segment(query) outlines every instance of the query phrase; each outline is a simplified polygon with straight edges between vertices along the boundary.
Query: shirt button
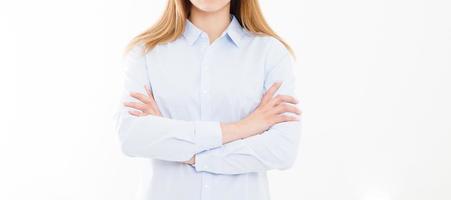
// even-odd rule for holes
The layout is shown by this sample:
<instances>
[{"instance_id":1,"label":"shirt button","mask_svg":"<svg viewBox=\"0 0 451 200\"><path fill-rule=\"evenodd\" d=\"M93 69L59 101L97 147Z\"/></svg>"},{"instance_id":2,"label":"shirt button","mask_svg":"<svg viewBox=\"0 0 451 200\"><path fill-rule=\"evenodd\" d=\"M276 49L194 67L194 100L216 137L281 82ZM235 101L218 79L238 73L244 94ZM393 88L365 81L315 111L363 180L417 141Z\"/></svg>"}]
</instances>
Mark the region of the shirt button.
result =
<instances>
[{"instance_id":1,"label":"shirt button","mask_svg":"<svg viewBox=\"0 0 451 200\"><path fill-rule=\"evenodd\" d=\"M209 185L205 184L207 185L204 185L205 188L209 188Z\"/></svg>"},{"instance_id":2,"label":"shirt button","mask_svg":"<svg viewBox=\"0 0 451 200\"><path fill-rule=\"evenodd\" d=\"M207 94L207 90L205 89L203 90L202 91L203 94Z\"/></svg>"}]
</instances>

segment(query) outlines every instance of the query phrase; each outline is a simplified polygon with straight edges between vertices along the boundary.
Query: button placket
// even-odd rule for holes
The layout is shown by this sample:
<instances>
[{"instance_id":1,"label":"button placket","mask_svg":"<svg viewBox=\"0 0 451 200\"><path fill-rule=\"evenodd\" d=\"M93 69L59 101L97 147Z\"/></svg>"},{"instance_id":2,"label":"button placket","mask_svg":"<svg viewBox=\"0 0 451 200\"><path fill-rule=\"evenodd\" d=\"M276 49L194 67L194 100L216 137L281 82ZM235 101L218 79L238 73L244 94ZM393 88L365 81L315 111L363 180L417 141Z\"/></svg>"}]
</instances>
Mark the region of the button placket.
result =
<instances>
[{"instance_id":1,"label":"button placket","mask_svg":"<svg viewBox=\"0 0 451 200\"><path fill-rule=\"evenodd\" d=\"M202 118L207 115L206 110L207 106L208 82L209 80L207 72L205 67L206 65L205 64L208 59L209 48L208 41L208 37L203 32L202 37L202 46L203 54L202 59L200 64L201 82L200 88L201 96L201 114Z\"/></svg>"},{"instance_id":2,"label":"button placket","mask_svg":"<svg viewBox=\"0 0 451 200\"><path fill-rule=\"evenodd\" d=\"M204 200L211 199L212 195L212 185L211 178L210 174L206 173L205 172L202 176L202 195L201 199Z\"/></svg>"},{"instance_id":3,"label":"button placket","mask_svg":"<svg viewBox=\"0 0 451 200\"><path fill-rule=\"evenodd\" d=\"M209 87L209 78L207 68L205 62L206 64L206 60L208 60L208 48L203 60L201 66L201 72L202 80L203 80L201 88L202 88L202 93L205 98L208 93Z\"/></svg>"}]
</instances>

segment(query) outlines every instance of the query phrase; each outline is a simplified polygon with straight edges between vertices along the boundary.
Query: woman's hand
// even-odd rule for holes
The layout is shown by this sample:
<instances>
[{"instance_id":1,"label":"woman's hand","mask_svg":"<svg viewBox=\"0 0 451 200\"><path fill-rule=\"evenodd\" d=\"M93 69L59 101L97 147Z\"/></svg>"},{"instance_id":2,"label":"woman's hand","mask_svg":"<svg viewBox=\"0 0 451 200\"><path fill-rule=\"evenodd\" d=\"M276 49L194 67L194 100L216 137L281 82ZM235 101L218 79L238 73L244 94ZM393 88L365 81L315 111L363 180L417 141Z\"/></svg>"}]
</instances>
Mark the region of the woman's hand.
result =
<instances>
[{"instance_id":1,"label":"woman's hand","mask_svg":"<svg viewBox=\"0 0 451 200\"><path fill-rule=\"evenodd\" d=\"M130 95L131 96L136 99L140 101L141 102L124 102L124 106L132 108L137 110L133 110L129 111L129 115L130 114L137 117L151 115L162 116L155 101L151 91L147 85L145 85L145 90L147 94L147 95L137 92L131 92Z\"/></svg>"},{"instance_id":2,"label":"woman's hand","mask_svg":"<svg viewBox=\"0 0 451 200\"><path fill-rule=\"evenodd\" d=\"M272 126L278 123L299 120L299 116L301 115L301 110L295 105L299 102L294 97L287 95L278 95L273 97L274 93L280 88L282 82L276 82L266 91L260 103L252 113L245 118L237 122L231 123L223 123L221 126L223 133L223 143L227 143L235 140L249 137L264 132ZM293 113L297 115L284 114L285 112Z\"/></svg>"},{"instance_id":3,"label":"woman's hand","mask_svg":"<svg viewBox=\"0 0 451 200\"><path fill-rule=\"evenodd\" d=\"M183 163L191 165L194 165L195 163L195 154L191 159L183 162Z\"/></svg>"},{"instance_id":4,"label":"woman's hand","mask_svg":"<svg viewBox=\"0 0 451 200\"><path fill-rule=\"evenodd\" d=\"M292 96L286 95L278 95L273 97L274 93L281 87L282 82L277 82L272 85L267 91L263 97L260 103L257 107L251 114L241 121L241 123L245 124L250 130L253 134L257 134L267 130L272 126L278 123L290 121L295 121L299 120L299 115L301 115L301 111L296 105L298 102L298 100ZM286 112L297 114L296 115L284 114Z\"/></svg>"}]
</instances>

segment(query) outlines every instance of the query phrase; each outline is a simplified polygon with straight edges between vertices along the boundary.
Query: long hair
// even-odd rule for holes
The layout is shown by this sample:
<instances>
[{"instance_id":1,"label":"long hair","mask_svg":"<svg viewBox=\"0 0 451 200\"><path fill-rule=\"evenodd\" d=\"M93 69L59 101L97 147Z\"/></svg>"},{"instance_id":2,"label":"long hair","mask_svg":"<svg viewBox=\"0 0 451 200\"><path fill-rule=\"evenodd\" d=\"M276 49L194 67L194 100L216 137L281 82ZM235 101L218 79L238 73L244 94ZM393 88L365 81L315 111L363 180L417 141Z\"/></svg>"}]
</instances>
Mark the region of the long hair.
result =
<instances>
[{"instance_id":1,"label":"long hair","mask_svg":"<svg viewBox=\"0 0 451 200\"><path fill-rule=\"evenodd\" d=\"M170 42L175 40L183 33L185 26L185 21L189 16L192 3L188 0L168 0L165 11L158 21L152 26L143 32L133 38L126 48L125 52L127 52L140 43L144 44L144 52L147 52L159 44ZM277 39L294 55L292 48L280 37L272 30L264 18L259 5L258 0L231 0L230 5L230 13L235 15L241 26L250 32L259 35L266 35L271 36Z\"/></svg>"}]
</instances>

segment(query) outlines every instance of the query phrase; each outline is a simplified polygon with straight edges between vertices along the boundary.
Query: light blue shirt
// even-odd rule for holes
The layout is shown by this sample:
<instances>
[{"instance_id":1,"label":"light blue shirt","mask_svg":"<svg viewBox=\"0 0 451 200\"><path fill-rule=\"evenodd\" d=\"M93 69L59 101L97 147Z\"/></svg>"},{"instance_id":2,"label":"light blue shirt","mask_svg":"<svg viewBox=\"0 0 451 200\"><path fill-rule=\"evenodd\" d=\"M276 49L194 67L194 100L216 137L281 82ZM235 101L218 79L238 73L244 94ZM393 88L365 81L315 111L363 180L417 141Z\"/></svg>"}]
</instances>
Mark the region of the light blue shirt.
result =
<instances>
[{"instance_id":1,"label":"light blue shirt","mask_svg":"<svg viewBox=\"0 0 451 200\"><path fill-rule=\"evenodd\" d=\"M146 54L141 54L143 48L142 44L135 47L124 58L125 75L123 95L116 116L117 121L116 126L123 153L129 156L149 159L152 163L152 175L144 198L155 200L269 200L267 176L267 171L275 169L283 170L291 167L297 156L301 121L282 122L273 126L261 134L222 145L220 122L231 122L238 121L249 115L258 105L265 91L276 81L283 81L282 85L275 95L284 94L296 97L293 58L283 44L272 36L257 36L242 28L233 14L232 21L220 37L210 44L206 33L194 26L190 21L186 19L186 27L181 37L172 42L159 45ZM145 94L144 85L150 86L162 117L151 115L140 117L131 116L128 112L132 108L124 107L122 101L138 101L128 95L131 91ZM190 159L196 154L195 166L181 163Z\"/></svg>"}]
</instances>

